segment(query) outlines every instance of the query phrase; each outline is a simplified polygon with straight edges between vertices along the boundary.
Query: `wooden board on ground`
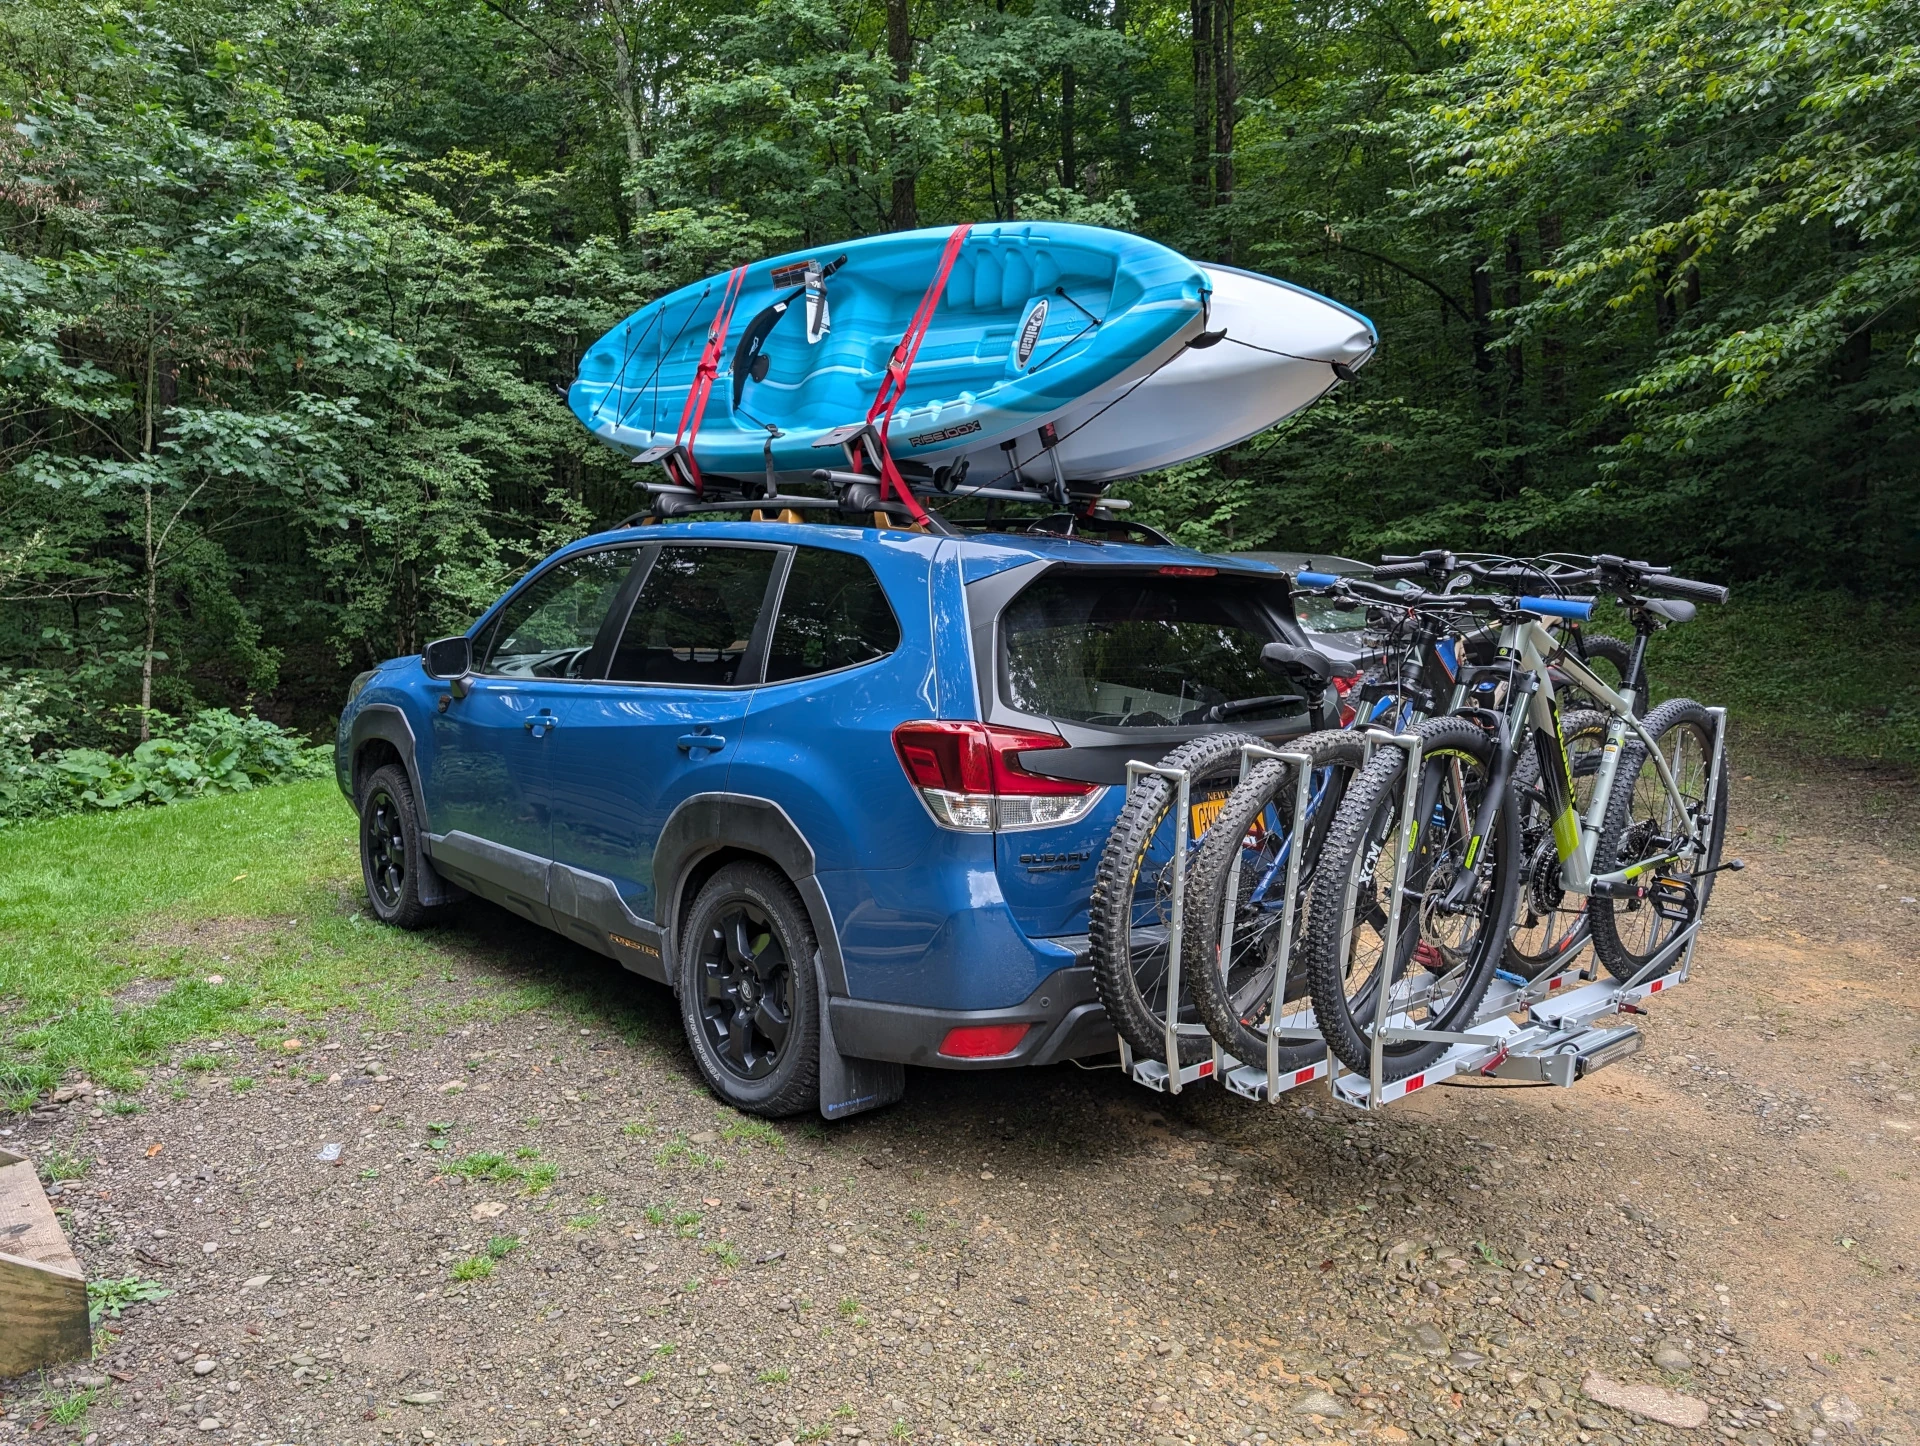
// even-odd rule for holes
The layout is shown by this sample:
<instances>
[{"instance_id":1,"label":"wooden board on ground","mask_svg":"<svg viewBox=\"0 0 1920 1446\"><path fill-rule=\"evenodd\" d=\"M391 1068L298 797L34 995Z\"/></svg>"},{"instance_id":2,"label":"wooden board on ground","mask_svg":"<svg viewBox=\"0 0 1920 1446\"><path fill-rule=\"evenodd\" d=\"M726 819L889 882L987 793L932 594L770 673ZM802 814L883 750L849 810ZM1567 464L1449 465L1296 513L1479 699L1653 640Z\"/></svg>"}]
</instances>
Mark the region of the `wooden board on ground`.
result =
<instances>
[{"instance_id":1,"label":"wooden board on ground","mask_svg":"<svg viewBox=\"0 0 1920 1446\"><path fill-rule=\"evenodd\" d=\"M83 1274L31 1164L23 1157L0 1149L0 1323L0 1379L91 1354L86 1288Z\"/></svg>"}]
</instances>

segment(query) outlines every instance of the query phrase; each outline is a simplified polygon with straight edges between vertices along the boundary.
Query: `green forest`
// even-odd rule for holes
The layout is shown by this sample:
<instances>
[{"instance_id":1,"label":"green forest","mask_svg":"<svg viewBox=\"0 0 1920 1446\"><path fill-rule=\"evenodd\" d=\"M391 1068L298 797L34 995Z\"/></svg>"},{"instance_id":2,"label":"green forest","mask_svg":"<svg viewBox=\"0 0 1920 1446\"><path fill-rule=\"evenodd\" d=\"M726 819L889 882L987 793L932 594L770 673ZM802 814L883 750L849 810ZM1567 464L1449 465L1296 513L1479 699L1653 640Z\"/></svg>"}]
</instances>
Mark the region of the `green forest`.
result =
<instances>
[{"instance_id":1,"label":"green forest","mask_svg":"<svg viewBox=\"0 0 1920 1446\"><path fill-rule=\"evenodd\" d=\"M321 731L352 672L465 625L533 559L638 507L634 467L584 434L562 398L584 348L646 300L742 259L888 229L989 218L1086 219L1301 283L1370 314L1384 339L1378 359L1321 406L1225 455L1121 485L1141 515L1208 549L1600 548L1651 557L1717 580L1911 607L1920 573L1920 6L1897 0L1189 0L59 0L0 0L0 749L122 745L200 709L229 707Z\"/></svg>"}]
</instances>

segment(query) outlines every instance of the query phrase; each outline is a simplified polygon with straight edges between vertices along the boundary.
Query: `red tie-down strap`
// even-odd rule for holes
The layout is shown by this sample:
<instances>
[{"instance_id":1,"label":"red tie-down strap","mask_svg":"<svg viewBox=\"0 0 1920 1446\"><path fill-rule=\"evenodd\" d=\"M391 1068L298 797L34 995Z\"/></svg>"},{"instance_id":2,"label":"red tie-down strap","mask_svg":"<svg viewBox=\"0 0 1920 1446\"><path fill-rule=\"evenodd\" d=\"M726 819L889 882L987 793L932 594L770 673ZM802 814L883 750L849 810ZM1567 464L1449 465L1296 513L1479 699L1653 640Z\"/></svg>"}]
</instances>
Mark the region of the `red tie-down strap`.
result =
<instances>
[{"instance_id":1,"label":"red tie-down strap","mask_svg":"<svg viewBox=\"0 0 1920 1446\"><path fill-rule=\"evenodd\" d=\"M880 474L880 492L883 499L892 491L916 523L924 526L929 521L896 467L886 440L892 416L902 397L920 347L963 243L971 230L971 222L954 227L948 238L932 281L927 288L902 339L893 350L881 388L867 416L879 455L872 459Z\"/></svg>"},{"instance_id":2,"label":"red tie-down strap","mask_svg":"<svg viewBox=\"0 0 1920 1446\"><path fill-rule=\"evenodd\" d=\"M719 305L709 327L706 342L679 421L673 451L687 471L680 480L700 493L703 479L693 455L693 444L700 428L730 328L732 316L743 288L747 267L741 266L729 272Z\"/></svg>"}]
</instances>

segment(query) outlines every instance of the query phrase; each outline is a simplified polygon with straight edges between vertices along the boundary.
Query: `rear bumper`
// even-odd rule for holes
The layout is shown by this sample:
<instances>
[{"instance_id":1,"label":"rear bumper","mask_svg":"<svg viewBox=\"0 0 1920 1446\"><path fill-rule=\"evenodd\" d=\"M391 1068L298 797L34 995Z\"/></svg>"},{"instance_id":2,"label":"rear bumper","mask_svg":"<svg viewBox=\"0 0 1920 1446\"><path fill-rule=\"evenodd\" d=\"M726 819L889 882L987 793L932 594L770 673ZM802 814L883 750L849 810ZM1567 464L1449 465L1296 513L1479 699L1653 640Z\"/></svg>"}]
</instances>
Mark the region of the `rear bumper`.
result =
<instances>
[{"instance_id":1,"label":"rear bumper","mask_svg":"<svg viewBox=\"0 0 1920 1446\"><path fill-rule=\"evenodd\" d=\"M837 1048L847 1056L950 1069L987 1069L1047 1065L1115 1051L1115 1034L1096 995L1091 968L1079 962L1048 975L1025 1001L1013 1006L980 1010L946 1010L834 997L829 1003ZM939 1054L939 1047L950 1031L960 1027L1020 1023L1031 1026L1011 1053L988 1058L955 1058Z\"/></svg>"}]
</instances>

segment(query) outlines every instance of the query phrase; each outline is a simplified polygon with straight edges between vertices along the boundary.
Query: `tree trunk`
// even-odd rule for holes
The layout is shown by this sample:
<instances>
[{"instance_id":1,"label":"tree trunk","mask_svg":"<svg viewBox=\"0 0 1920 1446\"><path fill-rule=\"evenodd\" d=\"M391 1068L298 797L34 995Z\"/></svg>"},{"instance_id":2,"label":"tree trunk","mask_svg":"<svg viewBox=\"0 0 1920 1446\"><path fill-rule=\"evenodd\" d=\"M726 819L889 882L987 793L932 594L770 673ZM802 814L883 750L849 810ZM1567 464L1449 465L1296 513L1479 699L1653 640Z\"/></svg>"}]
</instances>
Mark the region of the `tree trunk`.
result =
<instances>
[{"instance_id":1,"label":"tree trunk","mask_svg":"<svg viewBox=\"0 0 1920 1446\"><path fill-rule=\"evenodd\" d=\"M1505 245L1505 282L1503 292L1503 306L1510 311L1518 308L1522 300L1522 258L1520 238L1517 233L1508 233ZM1509 339L1508 360L1510 386L1517 402L1524 384L1524 350L1518 339Z\"/></svg>"},{"instance_id":2,"label":"tree trunk","mask_svg":"<svg viewBox=\"0 0 1920 1446\"><path fill-rule=\"evenodd\" d=\"M1012 143L1011 124L1010 92L1002 86L999 96L1000 141L1005 192L1007 198L1006 219L1015 219L1017 211L1015 172Z\"/></svg>"},{"instance_id":3,"label":"tree trunk","mask_svg":"<svg viewBox=\"0 0 1920 1446\"><path fill-rule=\"evenodd\" d=\"M623 132L630 171L637 172L643 159L643 142L634 93L633 66L627 31L627 12L625 0L606 0L605 11L614 59L613 88Z\"/></svg>"},{"instance_id":4,"label":"tree trunk","mask_svg":"<svg viewBox=\"0 0 1920 1446\"><path fill-rule=\"evenodd\" d=\"M1564 424L1567 399L1566 372L1566 345L1550 326L1542 335L1542 400L1549 419ZM1563 241L1563 220L1558 214L1542 217L1538 224L1543 267L1553 265Z\"/></svg>"},{"instance_id":5,"label":"tree trunk","mask_svg":"<svg viewBox=\"0 0 1920 1446\"><path fill-rule=\"evenodd\" d=\"M1489 395L1493 366L1491 351L1492 332L1493 286L1489 259L1474 267L1471 278L1473 324L1471 337L1474 369L1479 379L1483 406L1492 400Z\"/></svg>"},{"instance_id":6,"label":"tree trunk","mask_svg":"<svg viewBox=\"0 0 1920 1446\"><path fill-rule=\"evenodd\" d=\"M1213 25L1213 0L1191 0L1191 39L1193 82L1192 153L1190 179L1196 205L1204 207L1211 205L1212 194L1213 94L1214 89L1212 29Z\"/></svg>"},{"instance_id":7,"label":"tree trunk","mask_svg":"<svg viewBox=\"0 0 1920 1446\"><path fill-rule=\"evenodd\" d=\"M1061 185L1072 190L1078 182L1075 148L1075 99L1076 77L1074 65L1070 61L1061 67Z\"/></svg>"},{"instance_id":8,"label":"tree trunk","mask_svg":"<svg viewBox=\"0 0 1920 1446\"><path fill-rule=\"evenodd\" d=\"M1664 258L1656 264L1654 303L1657 336L1665 336L1672 330L1677 316L1671 291L1673 279L1673 268L1670 260Z\"/></svg>"},{"instance_id":9,"label":"tree trunk","mask_svg":"<svg viewBox=\"0 0 1920 1446\"><path fill-rule=\"evenodd\" d=\"M888 55L893 67L895 90L889 97L889 113L897 117L905 111L906 91L911 75L912 47L909 0L887 0ZM911 167L902 165L896 156L892 184L891 225L895 231L918 227L916 174ZM902 139L896 126L893 136L894 147L901 147Z\"/></svg>"},{"instance_id":10,"label":"tree trunk","mask_svg":"<svg viewBox=\"0 0 1920 1446\"><path fill-rule=\"evenodd\" d=\"M1235 13L1234 0L1213 0L1212 64L1214 96L1213 156L1215 205L1224 205L1230 200L1234 187L1233 150L1237 100L1237 73L1234 44Z\"/></svg>"},{"instance_id":11,"label":"tree trunk","mask_svg":"<svg viewBox=\"0 0 1920 1446\"><path fill-rule=\"evenodd\" d=\"M157 631L157 560L155 546L153 510L153 479L149 471L143 478L143 527L142 550L146 576L145 631L141 677L139 736L141 743L149 740L154 656ZM150 467L155 437L156 366L156 343L150 338L147 360L146 390L142 434L142 458Z\"/></svg>"},{"instance_id":12,"label":"tree trunk","mask_svg":"<svg viewBox=\"0 0 1920 1446\"><path fill-rule=\"evenodd\" d=\"M1116 106L1116 127L1120 141L1118 164L1120 179L1123 186L1131 183L1134 173L1135 148L1133 138L1133 116L1131 106L1131 75L1121 85ZM1129 10L1127 0L1116 0L1113 9L1113 30L1123 38L1127 33Z\"/></svg>"}]
</instances>

